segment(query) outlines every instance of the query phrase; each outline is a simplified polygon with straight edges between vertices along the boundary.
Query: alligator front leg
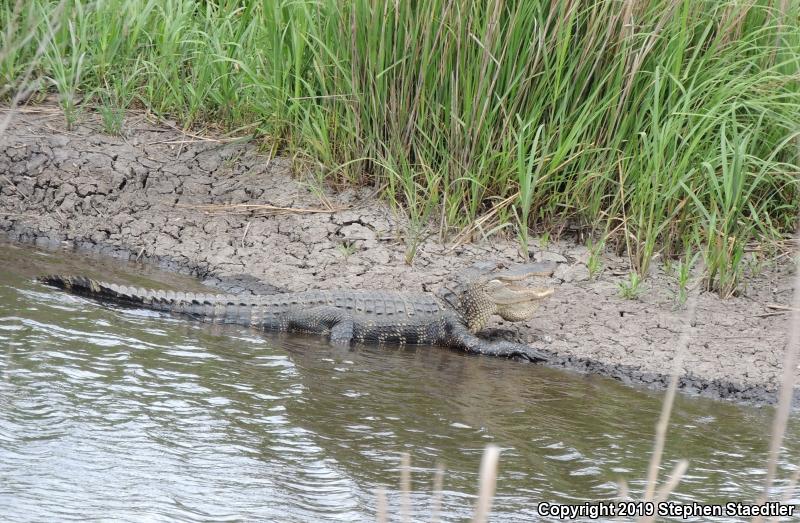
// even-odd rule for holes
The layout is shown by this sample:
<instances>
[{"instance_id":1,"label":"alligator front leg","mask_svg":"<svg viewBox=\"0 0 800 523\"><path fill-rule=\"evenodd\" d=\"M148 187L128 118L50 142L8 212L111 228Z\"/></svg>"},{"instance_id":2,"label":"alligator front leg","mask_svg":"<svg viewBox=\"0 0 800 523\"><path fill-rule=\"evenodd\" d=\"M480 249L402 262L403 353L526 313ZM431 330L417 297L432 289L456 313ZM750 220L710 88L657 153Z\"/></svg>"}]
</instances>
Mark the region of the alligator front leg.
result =
<instances>
[{"instance_id":1,"label":"alligator front leg","mask_svg":"<svg viewBox=\"0 0 800 523\"><path fill-rule=\"evenodd\" d=\"M549 358L545 352L526 345L507 341L492 341L481 339L470 332L465 326L460 325L456 325L452 327L450 335L450 345L464 350L471 353L493 356L527 360L536 363L546 362Z\"/></svg>"},{"instance_id":2,"label":"alligator front leg","mask_svg":"<svg viewBox=\"0 0 800 523\"><path fill-rule=\"evenodd\" d=\"M338 308L329 306L320 306L301 310L293 310L286 315L287 330L321 334L330 333L331 342L338 344L348 344L353 340L354 322L352 317L348 312Z\"/></svg>"}]
</instances>

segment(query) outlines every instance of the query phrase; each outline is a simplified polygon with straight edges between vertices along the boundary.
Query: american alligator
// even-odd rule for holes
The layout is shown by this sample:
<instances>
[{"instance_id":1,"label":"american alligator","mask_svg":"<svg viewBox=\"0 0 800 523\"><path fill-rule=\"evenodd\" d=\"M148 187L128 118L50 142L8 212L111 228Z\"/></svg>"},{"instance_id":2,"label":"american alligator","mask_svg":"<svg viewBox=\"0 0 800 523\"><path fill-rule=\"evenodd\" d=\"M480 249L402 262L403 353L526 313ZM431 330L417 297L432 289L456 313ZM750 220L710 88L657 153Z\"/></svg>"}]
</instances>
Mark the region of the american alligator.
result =
<instances>
[{"instance_id":1,"label":"american alligator","mask_svg":"<svg viewBox=\"0 0 800 523\"><path fill-rule=\"evenodd\" d=\"M38 278L42 282L78 295L125 305L175 313L210 322L236 324L266 330L303 332L329 335L334 343L349 343L355 341L442 345L457 348L472 353L542 362L548 359L545 353L526 345L504 341L488 341L474 335L483 328L491 316L496 314L507 321L524 321L531 317L541 301L553 293L553 288L536 289L514 283L535 275L548 275L553 273L553 264L531 264L512 269L492 271L474 269L449 289L438 294L339 290L257 295L201 294L143 289L97 281L86 277L54 275Z\"/></svg>"}]
</instances>

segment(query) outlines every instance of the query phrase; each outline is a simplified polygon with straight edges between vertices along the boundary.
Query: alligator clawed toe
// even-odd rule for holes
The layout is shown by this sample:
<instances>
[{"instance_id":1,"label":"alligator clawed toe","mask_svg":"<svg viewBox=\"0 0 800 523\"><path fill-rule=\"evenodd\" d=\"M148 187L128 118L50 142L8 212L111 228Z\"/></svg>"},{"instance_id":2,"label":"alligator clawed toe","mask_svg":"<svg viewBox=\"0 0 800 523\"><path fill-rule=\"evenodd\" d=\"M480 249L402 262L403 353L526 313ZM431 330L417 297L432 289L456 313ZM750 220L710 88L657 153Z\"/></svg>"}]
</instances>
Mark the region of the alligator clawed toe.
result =
<instances>
[{"instance_id":1,"label":"alligator clawed toe","mask_svg":"<svg viewBox=\"0 0 800 523\"><path fill-rule=\"evenodd\" d=\"M549 360L546 356L537 351L528 351L520 354L522 360L528 361L532 363L543 363Z\"/></svg>"}]
</instances>

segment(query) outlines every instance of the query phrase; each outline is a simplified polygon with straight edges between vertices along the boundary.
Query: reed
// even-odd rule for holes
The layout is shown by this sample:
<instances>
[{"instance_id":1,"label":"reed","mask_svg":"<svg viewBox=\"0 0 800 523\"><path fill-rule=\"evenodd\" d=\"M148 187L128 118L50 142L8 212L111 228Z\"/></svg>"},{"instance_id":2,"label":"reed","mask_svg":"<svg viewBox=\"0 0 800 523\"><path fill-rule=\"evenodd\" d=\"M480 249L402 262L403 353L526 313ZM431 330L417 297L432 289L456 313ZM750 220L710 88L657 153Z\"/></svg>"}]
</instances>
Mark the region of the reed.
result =
<instances>
[{"instance_id":1,"label":"reed","mask_svg":"<svg viewBox=\"0 0 800 523\"><path fill-rule=\"evenodd\" d=\"M655 254L700 254L707 288L729 297L742 280L744 246L752 241L768 241L792 230L798 213L797 177L800 166L800 3L732 0L514 1L420 0L414 3L389 0L243 0L196 2L192 0L20 0L0 4L0 96L14 107L33 96L56 92L68 126L75 124L83 108L101 106L109 132L122 133L120 113L136 105L165 118L232 131L247 129L275 151L285 148L302 155L334 184L374 183L390 201L406 209L416 230L437 216L443 233L503 227L514 219L526 257L529 226L555 232L567 220L603 232L599 242L625 245L636 273L644 277ZM770 497L790 411L800 335L798 282L762 501ZM689 465L681 460L661 488L655 488L678 375L676 369L657 428L645 499L665 500ZM491 446L484 455L475 521L486 519L494 492L498 450ZM410 519L409 457L403 457L401 514ZM436 475L434 513L438 519L443 480L441 468ZM384 491L378 491L377 517L384 522L388 509ZM0 122L2 136L14 111ZM412 258L419 233L415 231L409 251ZM794 473L784 500L798 483ZM688 344L688 329L679 346Z\"/></svg>"},{"instance_id":2,"label":"reed","mask_svg":"<svg viewBox=\"0 0 800 523\"><path fill-rule=\"evenodd\" d=\"M358 0L196 1L184 0L33 0L0 6L0 84L17 87L33 62L40 92L56 91L70 125L85 106L103 106L110 132L120 132L118 111L134 105L189 125L249 130L274 151L290 150L312 162L320 176L335 184L373 184L415 220L408 251L413 259L420 225L436 225L446 238L493 212L483 230L515 226L527 255L528 227L556 233L567 220L599 232L607 243L627 246L635 270L644 278L654 255L683 255L687 244L704 256L707 286L729 296L741 281L743 248L749 241L768 241L790 230L797 207L798 154L792 143L800 124L800 4L719 0L557 1L552 2L440 0ZM42 23L61 6L58 23ZM6 87L3 97L12 98L17 91Z\"/></svg>"}]
</instances>

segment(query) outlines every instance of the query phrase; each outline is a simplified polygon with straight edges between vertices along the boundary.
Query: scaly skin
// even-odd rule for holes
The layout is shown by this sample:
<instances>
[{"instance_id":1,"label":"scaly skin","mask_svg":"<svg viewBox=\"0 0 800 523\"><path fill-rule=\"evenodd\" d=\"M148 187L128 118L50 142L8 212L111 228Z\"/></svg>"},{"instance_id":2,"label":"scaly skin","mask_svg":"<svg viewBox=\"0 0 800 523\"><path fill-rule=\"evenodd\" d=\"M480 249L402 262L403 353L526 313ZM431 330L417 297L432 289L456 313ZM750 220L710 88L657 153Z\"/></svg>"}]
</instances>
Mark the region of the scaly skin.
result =
<instances>
[{"instance_id":1,"label":"scaly skin","mask_svg":"<svg viewBox=\"0 0 800 523\"><path fill-rule=\"evenodd\" d=\"M327 335L336 343L365 342L441 345L460 349L470 353L522 359L538 362L547 361L545 353L525 345L508 342L483 340L474 334L483 327L491 314L495 313L516 322L520 311L524 310L523 317L534 309L539 300L549 295L553 290L539 291L516 304L506 288L497 294L500 305L494 304L485 289L501 288L499 281L511 281L542 272L532 271L522 275L509 271L500 275L500 279L479 277L461 287L454 300L440 298L430 293L409 293L370 291L312 291L271 295L239 295L202 294L152 290L96 281L88 278L56 275L41 277L40 281L75 294L105 301L175 313L208 322L235 324L263 330L303 332Z\"/></svg>"}]
</instances>

